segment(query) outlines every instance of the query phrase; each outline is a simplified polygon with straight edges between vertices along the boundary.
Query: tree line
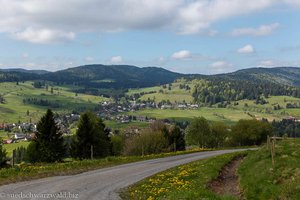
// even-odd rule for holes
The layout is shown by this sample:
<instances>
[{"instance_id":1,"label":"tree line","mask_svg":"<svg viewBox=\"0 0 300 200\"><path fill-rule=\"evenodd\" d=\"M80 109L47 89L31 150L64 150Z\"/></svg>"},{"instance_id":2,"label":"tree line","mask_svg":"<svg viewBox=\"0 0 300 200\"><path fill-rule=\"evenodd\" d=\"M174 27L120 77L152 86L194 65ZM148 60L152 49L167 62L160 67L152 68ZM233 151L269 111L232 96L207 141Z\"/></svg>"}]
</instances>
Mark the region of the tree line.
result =
<instances>
[{"instance_id":1,"label":"tree line","mask_svg":"<svg viewBox=\"0 0 300 200\"><path fill-rule=\"evenodd\" d=\"M196 145L203 148L218 148L228 146L242 146L259 145L266 141L268 135L271 136L273 135L273 129L270 123L265 121L251 120L239 120L235 125L229 126L221 122L210 122L202 117L194 118L191 123L187 128L186 133L186 140L189 145Z\"/></svg>"},{"instance_id":2,"label":"tree line","mask_svg":"<svg viewBox=\"0 0 300 200\"><path fill-rule=\"evenodd\" d=\"M272 125L274 129L274 135L278 136L279 137L285 136L290 137L300 137L300 123L295 121L295 120L288 119L284 119L280 121L275 121L275 119L272 123Z\"/></svg>"},{"instance_id":3,"label":"tree line","mask_svg":"<svg viewBox=\"0 0 300 200\"><path fill-rule=\"evenodd\" d=\"M31 104L41 106L46 106L52 108L58 108L62 106L59 102L49 100L45 99L37 98L25 98L22 100L24 104Z\"/></svg>"}]
</instances>

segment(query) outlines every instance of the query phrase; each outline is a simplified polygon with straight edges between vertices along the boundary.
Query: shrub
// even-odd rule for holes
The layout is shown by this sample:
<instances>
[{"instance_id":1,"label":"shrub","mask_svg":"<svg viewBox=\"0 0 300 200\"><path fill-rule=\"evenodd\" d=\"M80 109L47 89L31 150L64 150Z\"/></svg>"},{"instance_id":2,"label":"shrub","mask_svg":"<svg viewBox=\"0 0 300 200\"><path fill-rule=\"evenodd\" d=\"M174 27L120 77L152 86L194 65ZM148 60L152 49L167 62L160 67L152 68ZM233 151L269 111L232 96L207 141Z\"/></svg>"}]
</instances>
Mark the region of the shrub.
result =
<instances>
[{"instance_id":1,"label":"shrub","mask_svg":"<svg viewBox=\"0 0 300 200\"><path fill-rule=\"evenodd\" d=\"M121 155L123 149L124 141L123 137L119 135L113 135L112 137L111 135L110 141L111 139L112 155L117 156Z\"/></svg>"},{"instance_id":2,"label":"shrub","mask_svg":"<svg viewBox=\"0 0 300 200\"><path fill-rule=\"evenodd\" d=\"M135 135L125 141L124 150L124 154L127 155L146 155L164 152L168 147L168 142L166 138L164 136L162 132L158 131L153 131L150 129L146 129L139 134L140 135Z\"/></svg>"},{"instance_id":3,"label":"shrub","mask_svg":"<svg viewBox=\"0 0 300 200\"><path fill-rule=\"evenodd\" d=\"M232 127L231 139L233 144L236 145L240 146L253 145L258 145L265 141L266 141L268 134L269 136L273 135L273 129L271 125L268 122L255 120L239 120L237 124L233 126Z\"/></svg>"}]
</instances>

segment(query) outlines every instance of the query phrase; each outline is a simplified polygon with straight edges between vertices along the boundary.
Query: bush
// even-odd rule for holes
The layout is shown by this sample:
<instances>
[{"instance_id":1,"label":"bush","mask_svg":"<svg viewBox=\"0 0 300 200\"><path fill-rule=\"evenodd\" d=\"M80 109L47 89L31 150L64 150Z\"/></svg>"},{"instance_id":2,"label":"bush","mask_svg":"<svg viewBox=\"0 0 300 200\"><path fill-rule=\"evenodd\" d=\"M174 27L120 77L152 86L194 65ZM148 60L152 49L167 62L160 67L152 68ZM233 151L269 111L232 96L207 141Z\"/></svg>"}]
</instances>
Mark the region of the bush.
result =
<instances>
[{"instance_id":1,"label":"bush","mask_svg":"<svg viewBox=\"0 0 300 200\"><path fill-rule=\"evenodd\" d=\"M197 117L199 118L194 118L191 123L187 128L186 133L186 139L189 145L197 145L200 147L207 147L209 144L210 137L211 133L211 129L209 124L207 120L203 117Z\"/></svg>"},{"instance_id":2,"label":"bush","mask_svg":"<svg viewBox=\"0 0 300 200\"><path fill-rule=\"evenodd\" d=\"M168 142L166 138L164 136L162 132L158 131L153 131L150 129L146 129L139 134L140 135L135 135L125 141L124 150L124 154L127 155L146 155L160 153L166 151L168 147Z\"/></svg>"},{"instance_id":3,"label":"bush","mask_svg":"<svg viewBox=\"0 0 300 200\"><path fill-rule=\"evenodd\" d=\"M111 143L112 151L112 155L117 156L121 155L123 149L123 145L124 141L122 136L118 135L115 135L111 136Z\"/></svg>"},{"instance_id":4,"label":"bush","mask_svg":"<svg viewBox=\"0 0 300 200\"><path fill-rule=\"evenodd\" d=\"M185 136L183 132L178 126L173 126L167 133L165 136L168 141L169 149L171 151L180 151L185 150L185 140L184 138Z\"/></svg>"},{"instance_id":5,"label":"bush","mask_svg":"<svg viewBox=\"0 0 300 200\"><path fill-rule=\"evenodd\" d=\"M272 126L268 122L255 120L239 120L237 124L233 126L232 127L231 140L233 144L234 145L241 146L254 145L258 145L266 141L268 135L271 136L273 135L273 130Z\"/></svg>"},{"instance_id":6,"label":"bush","mask_svg":"<svg viewBox=\"0 0 300 200\"><path fill-rule=\"evenodd\" d=\"M38 148L39 150L38 145L39 144L35 141L33 141L28 145L25 156L25 160L31 163L33 163L37 161L38 159L39 161L39 153Z\"/></svg>"}]
</instances>

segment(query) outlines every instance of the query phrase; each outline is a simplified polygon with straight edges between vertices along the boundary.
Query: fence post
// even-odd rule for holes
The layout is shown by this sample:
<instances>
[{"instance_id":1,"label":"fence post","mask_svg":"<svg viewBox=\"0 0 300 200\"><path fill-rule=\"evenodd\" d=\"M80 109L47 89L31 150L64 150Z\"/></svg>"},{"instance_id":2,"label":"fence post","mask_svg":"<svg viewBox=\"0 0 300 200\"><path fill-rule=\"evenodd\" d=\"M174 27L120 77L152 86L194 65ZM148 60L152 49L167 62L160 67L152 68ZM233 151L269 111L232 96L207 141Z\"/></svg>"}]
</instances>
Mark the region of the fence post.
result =
<instances>
[{"instance_id":1,"label":"fence post","mask_svg":"<svg viewBox=\"0 0 300 200\"><path fill-rule=\"evenodd\" d=\"M273 137L272 142L271 152L272 160L272 164L274 168L275 162L275 140Z\"/></svg>"},{"instance_id":2,"label":"fence post","mask_svg":"<svg viewBox=\"0 0 300 200\"><path fill-rule=\"evenodd\" d=\"M12 158L12 166L14 166L16 157L16 150L14 148Z\"/></svg>"},{"instance_id":3,"label":"fence post","mask_svg":"<svg viewBox=\"0 0 300 200\"><path fill-rule=\"evenodd\" d=\"M91 158L93 161L93 145L91 145Z\"/></svg>"}]
</instances>

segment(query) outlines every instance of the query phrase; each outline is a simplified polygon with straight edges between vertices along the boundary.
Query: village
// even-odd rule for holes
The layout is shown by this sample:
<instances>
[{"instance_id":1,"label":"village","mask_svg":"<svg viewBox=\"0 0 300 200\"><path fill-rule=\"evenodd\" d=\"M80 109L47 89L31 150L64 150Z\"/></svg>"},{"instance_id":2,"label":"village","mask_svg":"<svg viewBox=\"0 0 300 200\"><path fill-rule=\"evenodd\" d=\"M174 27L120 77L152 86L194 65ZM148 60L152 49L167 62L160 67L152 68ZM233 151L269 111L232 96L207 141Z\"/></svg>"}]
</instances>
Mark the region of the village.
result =
<instances>
[{"instance_id":1,"label":"village","mask_svg":"<svg viewBox=\"0 0 300 200\"><path fill-rule=\"evenodd\" d=\"M104 120L108 120L126 124L133 121L149 123L156 121L156 118L152 118L145 116L140 116L130 115L126 113L132 112L143 109L149 109L153 108L158 109L197 109L199 106L196 104L187 104L183 103L177 104L166 103L162 104L162 103L157 104L154 102L144 102L138 103L134 102L119 103L105 102L101 103L99 108L96 112L97 116L98 116ZM2 122L0 125L0 130L3 130L7 135L6 139L3 140L3 143L6 144L16 143L20 141L29 141L34 139L37 126L37 124L33 122L6 123ZM60 130L63 134L67 135L71 133L69 126L80 119L80 114L67 114L65 115L56 115L55 121ZM168 124L173 123L169 119L163 119L164 123ZM140 129L135 128L134 130L128 132L136 132Z\"/></svg>"},{"instance_id":2,"label":"village","mask_svg":"<svg viewBox=\"0 0 300 200\"><path fill-rule=\"evenodd\" d=\"M157 120L155 117L149 117L141 115L134 115L130 114L136 111L144 109L178 109L182 110L193 109L199 109L199 104L181 103L176 103L164 102L156 103L152 101L148 100L143 102L129 101L115 103L113 102L107 101L100 103L98 108L95 111L96 115L104 120L108 121L112 121L123 124L128 124L131 122L137 122L152 123ZM34 139L37 126L37 124L33 122L29 122L7 123L2 122L0 125L0 130L4 131L7 135L3 141L4 144L16 143L20 141L30 141ZM73 114L56 115L55 121L60 131L65 135L71 134L70 126L75 122L79 121L80 117L80 113L71 113ZM137 127L128 127L125 132L127 134L138 133L141 129ZM285 120L292 121L300 123L300 120L292 116L284 117ZM171 119L161 119L166 124L172 124L177 123ZM112 134L114 130L110 130Z\"/></svg>"}]
</instances>

